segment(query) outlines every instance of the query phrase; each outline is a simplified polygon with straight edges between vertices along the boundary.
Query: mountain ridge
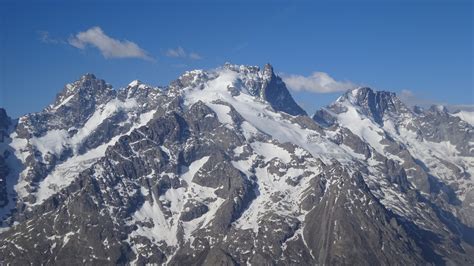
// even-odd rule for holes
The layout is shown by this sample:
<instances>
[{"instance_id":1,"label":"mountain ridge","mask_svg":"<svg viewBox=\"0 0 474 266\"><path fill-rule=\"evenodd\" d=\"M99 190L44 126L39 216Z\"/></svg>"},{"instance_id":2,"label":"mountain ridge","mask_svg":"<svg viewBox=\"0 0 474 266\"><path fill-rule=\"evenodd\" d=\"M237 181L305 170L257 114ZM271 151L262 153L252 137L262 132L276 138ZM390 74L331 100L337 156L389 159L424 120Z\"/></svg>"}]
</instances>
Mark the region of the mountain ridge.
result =
<instances>
[{"instance_id":1,"label":"mountain ridge","mask_svg":"<svg viewBox=\"0 0 474 266\"><path fill-rule=\"evenodd\" d=\"M336 264L451 263L468 265L474 262L473 254L474 196L471 173L473 168L472 125L451 114L422 111L418 114L406 106L392 93L360 88L347 92L332 104L316 113L312 119L297 105L285 85L268 64L264 68L226 64L218 69L187 71L166 88L155 88L134 80L124 89L114 90L105 82L89 73L67 87L54 103L41 112L21 117L13 130L0 145L0 165L6 165L2 180L19 180L12 191L0 193L9 200L12 213L2 212L2 227L0 233L1 261L5 263L40 263L181 264ZM81 92L86 96L76 100L73 92Z\"/></svg>"}]
</instances>

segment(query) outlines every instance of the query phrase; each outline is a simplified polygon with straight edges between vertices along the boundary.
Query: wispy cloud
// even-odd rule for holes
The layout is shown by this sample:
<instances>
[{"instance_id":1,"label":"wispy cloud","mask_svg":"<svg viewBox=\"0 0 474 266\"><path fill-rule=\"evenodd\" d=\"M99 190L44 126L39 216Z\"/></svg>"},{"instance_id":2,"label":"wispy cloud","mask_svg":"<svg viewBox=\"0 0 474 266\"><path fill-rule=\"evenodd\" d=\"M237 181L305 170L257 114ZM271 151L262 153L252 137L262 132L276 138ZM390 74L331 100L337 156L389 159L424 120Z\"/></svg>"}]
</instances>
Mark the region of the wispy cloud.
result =
<instances>
[{"instance_id":1,"label":"wispy cloud","mask_svg":"<svg viewBox=\"0 0 474 266\"><path fill-rule=\"evenodd\" d=\"M62 44L66 43L63 39L52 37L48 31L44 31L40 30L42 31L37 31L38 36L39 40L43 43L50 44Z\"/></svg>"},{"instance_id":2,"label":"wispy cloud","mask_svg":"<svg viewBox=\"0 0 474 266\"><path fill-rule=\"evenodd\" d=\"M197 60L203 59L202 58L202 56L196 53L192 52L190 53L188 54L190 55L188 55L190 59Z\"/></svg>"},{"instance_id":3,"label":"wispy cloud","mask_svg":"<svg viewBox=\"0 0 474 266\"><path fill-rule=\"evenodd\" d=\"M169 57L186 57L186 53L182 47L179 47L175 49L171 49L171 48L167 50L165 55Z\"/></svg>"},{"instance_id":4,"label":"wispy cloud","mask_svg":"<svg viewBox=\"0 0 474 266\"><path fill-rule=\"evenodd\" d=\"M289 88L295 91L307 91L317 93L327 93L340 92L344 91L358 87L357 85L351 82L347 81L338 81L333 78L328 74L324 72L313 72L310 76L294 75L282 75L283 80Z\"/></svg>"},{"instance_id":5,"label":"wispy cloud","mask_svg":"<svg viewBox=\"0 0 474 266\"><path fill-rule=\"evenodd\" d=\"M69 44L79 49L84 50L86 47L91 46L97 48L105 58L137 58L152 61L156 60L150 56L149 53L140 47L136 43L126 40L121 40L115 39L109 36L99 27L95 26L85 31L77 33L75 36L71 36L68 40Z\"/></svg>"},{"instance_id":6,"label":"wispy cloud","mask_svg":"<svg viewBox=\"0 0 474 266\"><path fill-rule=\"evenodd\" d=\"M412 107L415 106L419 106L424 108L428 108L433 105L442 105L446 107L449 111L465 110L466 111L474 111L474 105L472 104L450 104L437 101L428 99L425 98L417 95L412 91L411 90L403 89L398 95L398 97L407 105Z\"/></svg>"},{"instance_id":7,"label":"wispy cloud","mask_svg":"<svg viewBox=\"0 0 474 266\"><path fill-rule=\"evenodd\" d=\"M189 52L185 51L185 49L180 46L176 48L171 48L166 51L165 55L169 57L182 58L188 58L194 60L198 60L202 59L202 56L199 54L195 52Z\"/></svg>"}]
</instances>

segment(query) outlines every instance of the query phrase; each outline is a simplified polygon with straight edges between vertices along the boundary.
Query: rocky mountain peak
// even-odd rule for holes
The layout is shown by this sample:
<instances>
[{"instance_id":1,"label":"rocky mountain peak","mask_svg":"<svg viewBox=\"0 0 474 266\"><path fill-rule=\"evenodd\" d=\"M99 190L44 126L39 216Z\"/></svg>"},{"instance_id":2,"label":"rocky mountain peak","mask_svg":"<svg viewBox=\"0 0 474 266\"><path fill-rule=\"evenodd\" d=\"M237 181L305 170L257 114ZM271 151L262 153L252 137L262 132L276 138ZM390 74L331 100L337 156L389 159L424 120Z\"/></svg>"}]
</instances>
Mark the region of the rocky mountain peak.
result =
<instances>
[{"instance_id":1,"label":"rocky mountain peak","mask_svg":"<svg viewBox=\"0 0 474 266\"><path fill-rule=\"evenodd\" d=\"M143 84L140 80L134 80L128 84L128 87L137 87Z\"/></svg>"},{"instance_id":2,"label":"rocky mountain peak","mask_svg":"<svg viewBox=\"0 0 474 266\"><path fill-rule=\"evenodd\" d=\"M185 88L202 86L205 82L209 81L210 77L208 72L201 70L193 70L191 71L187 71L180 76L175 80L171 82L170 87L170 91L176 92L177 93L181 91Z\"/></svg>"},{"instance_id":3,"label":"rocky mountain peak","mask_svg":"<svg viewBox=\"0 0 474 266\"><path fill-rule=\"evenodd\" d=\"M274 74L273 66L271 64L267 63L267 65L266 63L263 69L263 76L266 77L267 77L267 79L272 77L276 74Z\"/></svg>"},{"instance_id":4,"label":"rocky mountain peak","mask_svg":"<svg viewBox=\"0 0 474 266\"><path fill-rule=\"evenodd\" d=\"M446 106L442 105L431 105L429 109L430 112L434 113L443 114L447 114L449 111Z\"/></svg>"},{"instance_id":5,"label":"rocky mountain peak","mask_svg":"<svg viewBox=\"0 0 474 266\"><path fill-rule=\"evenodd\" d=\"M93 80L97 79L95 75L91 73L85 73L85 74L81 76L81 80Z\"/></svg>"},{"instance_id":6,"label":"rocky mountain peak","mask_svg":"<svg viewBox=\"0 0 474 266\"><path fill-rule=\"evenodd\" d=\"M112 86L101 79L97 79L94 74L87 73L83 75L80 79L72 83L67 84L62 91L57 95L54 103L47 108L48 111L57 111L59 108L74 105L74 103L96 102L101 101L105 98L107 98L114 93Z\"/></svg>"},{"instance_id":7,"label":"rocky mountain peak","mask_svg":"<svg viewBox=\"0 0 474 266\"><path fill-rule=\"evenodd\" d=\"M274 73L273 68L270 64L266 64L262 70L257 66L238 65L229 63L225 63L223 66L210 71L196 70L186 72L170 85L170 91L177 94L186 89L204 89L212 87L212 90L221 90L224 92L231 90L233 94L237 95L243 92L269 103L275 110L285 112L291 115L306 115L306 112L294 101L282 79Z\"/></svg>"},{"instance_id":8,"label":"rocky mountain peak","mask_svg":"<svg viewBox=\"0 0 474 266\"><path fill-rule=\"evenodd\" d=\"M137 90L154 89L159 89L156 87L154 87L143 82L139 80L133 80L133 81L129 83L125 89L129 91L132 90Z\"/></svg>"},{"instance_id":9,"label":"rocky mountain peak","mask_svg":"<svg viewBox=\"0 0 474 266\"><path fill-rule=\"evenodd\" d=\"M291 115L306 115L306 112L295 102L281 78L275 74L272 65L266 63L262 70L257 66L234 65L228 64L224 65L224 68L239 73L239 78L245 85L247 91L252 95L256 96L269 103L276 110L285 112Z\"/></svg>"},{"instance_id":10,"label":"rocky mountain peak","mask_svg":"<svg viewBox=\"0 0 474 266\"><path fill-rule=\"evenodd\" d=\"M222 69L228 70L239 73L244 75L255 74L259 73L260 71L260 67L258 66L242 65L234 64L227 62L222 66Z\"/></svg>"},{"instance_id":11,"label":"rocky mountain peak","mask_svg":"<svg viewBox=\"0 0 474 266\"><path fill-rule=\"evenodd\" d=\"M83 75L79 80L72 83L71 86L66 86L68 87L72 87L74 91L75 90L79 90L79 91L95 93L112 89L111 85L106 83L105 80L96 78L97 77L93 74L88 73L84 75ZM70 89L69 88L68 92L72 90Z\"/></svg>"},{"instance_id":12,"label":"rocky mountain peak","mask_svg":"<svg viewBox=\"0 0 474 266\"><path fill-rule=\"evenodd\" d=\"M260 93L260 97L271 104L274 109L285 112L291 115L306 115L306 112L296 103L291 95L288 90L285 84L280 77L274 74L273 69L271 65L267 64L264 68L263 74L265 82Z\"/></svg>"},{"instance_id":13,"label":"rocky mountain peak","mask_svg":"<svg viewBox=\"0 0 474 266\"><path fill-rule=\"evenodd\" d=\"M382 91L375 91L370 88L366 87L361 87L359 88L353 89L346 92L339 100L341 102L345 101L349 101L353 105L357 107L366 115L370 117L379 124L383 124L383 119L384 115L398 116L405 113L410 112L410 111L401 101L394 92Z\"/></svg>"},{"instance_id":14,"label":"rocky mountain peak","mask_svg":"<svg viewBox=\"0 0 474 266\"><path fill-rule=\"evenodd\" d=\"M348 90L344 95L345 98L350 100L353 103L362 106L374 105L378 103L387 103L391 101L395 101L396 95L395 93L387 91L375 91L368 87L360 87L354 89ZM380 99L383 102L376 101Z\"/></svg>"}]
</instances>

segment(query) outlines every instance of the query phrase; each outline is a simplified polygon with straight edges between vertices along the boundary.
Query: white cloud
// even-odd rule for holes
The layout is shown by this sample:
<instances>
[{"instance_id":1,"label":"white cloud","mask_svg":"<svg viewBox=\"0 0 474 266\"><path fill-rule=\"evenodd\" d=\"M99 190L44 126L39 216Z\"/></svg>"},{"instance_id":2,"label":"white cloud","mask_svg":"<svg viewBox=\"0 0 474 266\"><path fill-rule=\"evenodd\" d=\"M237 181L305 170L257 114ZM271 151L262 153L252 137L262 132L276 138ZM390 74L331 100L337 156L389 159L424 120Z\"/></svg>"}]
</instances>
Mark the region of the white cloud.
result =
<instances>
[{"instance_id":1,"label":"white cloud","mask_svg":"<svg viewBox=\"0 0 474 266\"><path fill-rule=\"evenodd\" d=\"M143 49L139 47L136 43L126 40L119 40L112 38L103 32L102 28L95 26L83 32L80 32L73 36L68 39L68 43L73 46L79 49L83 50L89 45L95 47L100 50L100 51L105 58L138 58L151 61L155 60Z\"/></svg>"},{"instance_id":2,"label":"white cloud","mask_svg":"<svg viewBox=\"0 0 474 266\"><path fill-rule=\"evenodd\" d=\"M287 86L291 89L295 91L306 91L318 93L327 93L340 92L344 91L358 87L358 86L348 81L338 81L333 78L325 72L314 72L310 76L292 75L283 75L283 79Z\"/></svg>"},{"instance_id":3,"label":"white cloud","mask_svg":"<svg viewBox=\"0 0 474 266\"><path fill-rule=\"evenodd\" d=\"M193 52L188 53L180 46L174 49L171 48L166 51L165 55L169 57L182 58L187 58L195 60L198 60L202 59L202 56L197 53Z\"/></svg>"}]
</instances>

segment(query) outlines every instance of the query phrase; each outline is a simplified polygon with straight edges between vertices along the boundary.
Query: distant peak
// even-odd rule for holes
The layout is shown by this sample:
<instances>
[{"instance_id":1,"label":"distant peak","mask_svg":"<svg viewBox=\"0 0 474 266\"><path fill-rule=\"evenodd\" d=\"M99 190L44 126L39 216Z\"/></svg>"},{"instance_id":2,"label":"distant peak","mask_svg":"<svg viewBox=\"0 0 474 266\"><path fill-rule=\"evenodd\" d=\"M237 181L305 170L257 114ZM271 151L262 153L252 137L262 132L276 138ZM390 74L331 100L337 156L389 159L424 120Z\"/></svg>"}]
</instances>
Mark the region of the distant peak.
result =
<instances>
[{"instance_id":1,"label":"distant peak","mask_svg":"<svg viewBox=\"0 0 474 266\"><path fill-rule=\"evenodd\" d=\"M128 84L127 88L132 89L152 89L152 88L156 89L159 87L154 87L139 80L134 80Z\"/></svg>"},{"instance_id":2,"label":"distant peak","mask_svg":"<svg viewBox=\"0 0 474 266\"><path fill-rule=\"evenodd\" d=\"M358 87L356 88L351 90L354 95L354 93L359 94L363 94L374 93L374 90L369 87Z\"/></svg>"},{"instance_id":3,"label":"distant peak","mask_svg":"<svg viewBox=\"0 0 474 266\"><path fill-rule=\"evenodd\" d=\"M90 73L85 73L87 74L82 75L80 79L72 83L66 85L66 90L62 92L65 93L69 93L78 89L85 90L107 89L111 89L111 85L106 83L104 80L100 79L97 78L94 74Z\"/></svg>"},{"instance_id":4,"label":"distant peak","mask_svg":"<svg viewBox=\"0 0 474 266\"><path fill-rule=\"evenodd\" d=\"M429 109L429 111L433 112L442 113L447 113L449 112L447 108L445 107L447 106L441 105L432 105Z\"/></svg>"},{"instance_id":5,"label":"distant peak","mask_svg":"<svg viewBox=\"0 0 474 266\"><path fill-rule=\"evenodd\" d=\"M128 84L128 87L134 87L138 86L142 84L142 82L138 80L134 80Z\"/></svg>"},{"instance_id":6,"label":"distant peak","mask_svg":"<svg viewBox=\"0 0 474 266\"><path fill-rule=\"evenodd\" d=\"M358 88L351 89L346 92L346 94L349 94L355 97L363 98L367 97L371 97L373 95L382 95L385 97L396 97L396 94L392 92L386 91L376 91L369 87L356 87Z\"/></svg>"},{"instance_id":7,"label":"distant peak","mask_svg":"<svg viewBox=\"0 0 474 266\"><path fill-rule=\"evenodd\" d=\"M413 111L417 114L422 114L424 112L424 108L420 106L415 105L414 107L413 105Z\"/></svg>"},{"instance_id":8,"label":"distant peak","mask_svg":"<svg viewBox=\"0 0 474 266\"><path fill-rule=\"evenodd\" d=\"M96 78L97 77L93 74L91 73L87 73L81 76L81 80L95 80Z\"/></svg>"},{"instance_id":9,"label":"distant peak","mask_svg":"<svg viewBox=\"0 0 474 266\"><path fill-rule=\"evenodd\" d=\"M380 101L380 100L385 102L390 101L396 101L397 97L394 92L384 91L376 91L368 87L360 87L352 89L345 92L337 101L342 101L349 100L352 104L359 105L363 105L375 100Z\"/></svg>"},{"instance_id":10,"label":"distant peak","mask_svg":"<svg viewBox=\"0 0 474 266\"><path fill-rule=\"evenodd\" d=\"M260 71L260 69L258 66L242 65L234 64L227 62L221 67L224 69L233 71L239 73L256 73Z\"/></svg>"},{"instance_id":11,"label":"distant peak","mask_svg":"<svg viewBox=\"0 0 474 266\"><path fill-rule=\"evenodd\" d=\"M264 67L263 71L266 72L273 73L273 66L269 63L268 63L264 65Z\"/></svg>"},{"instance_id":12,"label":"distant peak","mask_svg":"<svg viewBox=\"0 0 474 266\"><path fill-rule=\"evenodd\" d=\"M112 93L112 86L101 79L97 79L95 75L90 73L87 73L83 75L82 74L81 78L71 83L66 84L64 88L61 92L57 94L56 98L53 104L49 105L45 110L51 111L55 111L63 106L72 104L72 102L89 97L90 98L96 98L101 97L104 95ZM76 95L80 95L80 97L73 97Z\"/></svg>"},{"instance_id":13,"label":"distant peak","mask_svg":"<svg viewBox=\"0 0 474 266\"><path fill-rule=\"evenodd\" d=\"M385 114L389 113L394 115L402 113L411 112L398 98L394 92L384 91L376 91L368 87L360 87L353 89L349 90L341 97L336 101L341 102L348 102L352 105L357 106L362 112L370 117L372 117L374 121L380 124L383 124L383 118Z\"/></svg>"}]
</instances>

